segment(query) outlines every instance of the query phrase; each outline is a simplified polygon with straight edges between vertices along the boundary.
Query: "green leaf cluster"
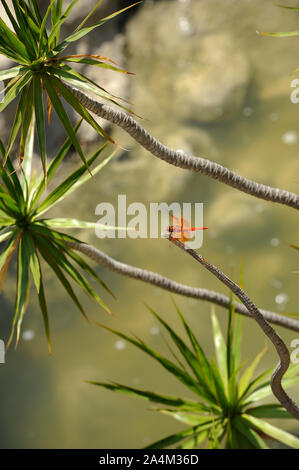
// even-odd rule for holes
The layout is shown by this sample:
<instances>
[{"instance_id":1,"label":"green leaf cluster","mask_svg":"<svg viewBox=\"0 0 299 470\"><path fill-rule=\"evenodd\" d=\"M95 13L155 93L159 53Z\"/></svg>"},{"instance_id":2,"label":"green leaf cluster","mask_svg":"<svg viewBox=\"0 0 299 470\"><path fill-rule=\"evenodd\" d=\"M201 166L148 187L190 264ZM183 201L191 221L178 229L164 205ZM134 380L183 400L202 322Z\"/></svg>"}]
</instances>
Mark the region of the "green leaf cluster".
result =
<instances>
[{"instance_id":1,"label":"green leaf cluster","mask_svg":"<svg viewBox=\"0 0 299 470\"><path fill-rule=\"evenodd\" d=\"M185 386L187 390L196 396L193 400L135 388L114 382L110 383L94 381L88 383L113 391L144 399L160 407L154 409L187 425L184 430L170 435L148 446L151 449L171 448L188 449L203 446L207 448L269 448L269 438L293 448L299 449L299 438L267 422L266 419L293 418L280 404L258 404L258 402L272 394L269 378L270 368L256 376L255 371L265 351L261 352L246 368L245 362L241 362L242 320L239 315L235 322L232 303L230 307L226 341L223 335L214 311L212 311L212 319L215 350L215 356L209 360L191 328L176 305L176 309L188 339L187 343L161 316L151 309L150 311L168 333L179 354L172 352L174 360L170 360L153 349L141 339L127 335L103 325L101 326L137 347L157 362L175 378ZM299 364L290 367L283 381L283 387L287 387L299 383Z\"/></svg>"},{"instance_id":2,"label":"green leaf cluster","mask_svg":"<svg viewBox=\"0 0 299 470\"><path fill-rule=\"evenodd\" d=\"M44 322L49 351L51 350L50 335L48 312L43 279L43 263L51 268L65 290L81 313L87 318L85 311L76 294L73 285L77 286L108 312L112 313L91 285L89 279L93 279L108 292L113 295L105 283L88 263L76 252L68 246L67 242L73 242L82 243L78 239L55 229L60 228L84 228L95 227L94 223L65 218L59 219L45 218L45 213L83 184L90 180L91 176L84 164L63 180L60 185L45 194L47 188L45 176L41 175L37 180L31 176L33 149L34 122L30 122L28 133L29 138L25 147L23 167L16 170L4 146L0 140L0 152L2 156L6 155L7 162L6 166L2 171L0 183L0 242L3 247L0 256L0 292L2 289L6 274L14 252L17 254L17 273L15 306L10 337L7 346L9 346L15 335L17 345L20 337L21 327L25 311L29 301L30 283L32 278L34 284ZM63 145L46 169L48 185L60 167L61 162L71 147L72 140L69 136ZM114 155L115 151L107 157L98 161L107 145L105 142L87 161L88 167L93 166L93 175L101 171ZM71 130L75 135L80 126L82 120Z\"/></svg>"},{"instance_id":3,"label":"green leaf cluster","mask_svg":"<svg viewBox=\"0 0 299 470\"><path fill-rule=\"evenodd\" d=\"M22 163L30 124L35 114L36 117L36 127L43 170L46 178L46 142L44 96L45 91L49 108L48 117L53 106L75 149L86 166L87 164L84 154L78 139L74 132L62 99L70 105L73 109L77 113L104 138L112 142L111 138L71 92L66 85L74 85L80 89L86 90L129 111L131 111L116 101L116 97L88 77L75 71L69 64L80 63L107 68L123 73L129 73L116 66L112 60L106 57L89 55L62 55L68 46L134 5L130 5L85 28L85 23L102 2L98 2L95 7L72 33L64 39L60 40L61 29L78 0L73 0L63 12L63 0L51 0L43 18L37 0L12 0L13 13L5 0L0 0L12 24L12 31L0 17L0 53L13 61L16 65L0 72L0 79L8 81L3 91L4 97L0 105L0 112L4 110L14 99L18 97L18 104L8 144L3 159L4 167L8 154L20 132L19 158Z\"/></svg>"}]
</instances>

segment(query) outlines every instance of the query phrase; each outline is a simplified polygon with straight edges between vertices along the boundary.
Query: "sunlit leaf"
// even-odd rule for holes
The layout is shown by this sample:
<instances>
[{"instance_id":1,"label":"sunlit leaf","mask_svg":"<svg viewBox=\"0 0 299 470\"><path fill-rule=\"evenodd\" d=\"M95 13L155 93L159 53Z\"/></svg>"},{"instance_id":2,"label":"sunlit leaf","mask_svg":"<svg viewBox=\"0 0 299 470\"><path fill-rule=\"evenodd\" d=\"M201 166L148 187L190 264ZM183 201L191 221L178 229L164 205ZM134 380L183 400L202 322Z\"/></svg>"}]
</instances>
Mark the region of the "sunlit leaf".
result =
<instances>
[{"instance_id":1,"label":"sunlit leaf","mask_svg":"<svg viewBox=\"0 0 299 470\"><path fill-rule=\"evenodd\" d=\"M279 4L275 5L278 6L278 7L286 9L295 11L299 11L299 7L289 6Z\"/></svg>"},{"instance_id":2,"label":"sunlit leaf","mask_svg":"<svg viewBox=\"0 0 299 470\"><path fill-rule=\"evenodd\" d=\"M292 244L290 244L290 247L295 248L293 249L299 250L299 246Z\"/></svg>"},{"instance_id":3,"label":"sunlit leaf","mask_svg":"<svg viewBox=\"0 0 299 470\"><path fill-rule=\"evenodd\" d=\"M43 103L42 88L40 78L38 77L34 77L33 81L34 99L36 119L37 131L38 138L41 158L43 170L45 178L47 174L46 167L46 144L45 125Z\"/></svg>"},{"instance_id":4,"label":"sunlit leaf","mask_svg":"<svg viewBox=\"0 0 299 470\"><path fill-rule=\"evenodd\" d=\"M164 327L169 333L174 343L177 347L181 353L188 365L189 365L195 376L201 389L201 395L206 399L213 402L214 398L209 389L206 385L204 379L201 372L200 365L197 358L187 346L168 324L159 316L156 312L149 308L151 312L155 317Z\"/></svg>"},{"instance_id":5,"label":"sunlit leaf","mask_svg":"<svg viewBox=\"0 0 299 470\"><path fill-rule=\"evenodd\" d=\"M90 229L98 228L102 230L116 230L125 231L130 230L126 227L110 226L97 223L99 222L93 222L81 221L77 219L57 218L58 219L53 218L49 219L44 219L44 225L54 228L66 228L83 229L87 229L92 228Z\"/></svg>"},{"instance_id":6,"label":"sunlit leaf","mask_svg":"<svg viewBox=\"0 0 299 470\"><path fill-rule=\"evenodd\" d=\"M50 329L49 322L47 305L46 301L44 288L42 274L40 267L39 266L40 274L40 284L38 292L38 296L40 308L42 312L45 330L47 341L49 354L51 354L51 348Z\"/></svg>"},{"instance_id":7,"label":"sunlit leaf","mask_svg":"<svg viewBox=\"0 0 299 470\"><path fill-rule=\"evenodd\" d=\"M27 69L23 66L16 66L5 70L1 70L0 73L0 80L6 80L12 78L17 77L24 74L25 73Z\"/></svg>"},{"instance_id":8,"label":"sunlit leaf","mask_svg":"<svg viewBox=\"0 0 299 470\"><path fill-rule=\"evenodd\" d=\"M59 67L54 67L50 69L53 74L54 75L62 79L70 84L95 94L101 98L125 110L130 113L140 117L136 114L129 108L123 105L114 99L125 101L119 97L114 95L109 92L92 80L85 76L72 69L66 65Z\"/></svg>"},{"instance_id":9,"label":"sunlit leaf","mask_svg":"<svg viewBox=\"0 0 299 470\"><path fill-rule=\"evenodd\" d=\"M99 296L90 285L89 283L72 264L62 252L55 245L44 238L36 235L38 242L39 248L42 246L55 261L58 266L62 269L88 294L102 307L111 315L111 311Z\"/></svg>"},{"instance_id":10,"label":"sunlit leaf","mask_svg":"<svg viewBox=\"0 0 299 470\"><path fill-rule=\"evenodd\" d=\"M30 191L28 185L30 182L32 163L34 148L34 142L35 120L35 115L33 112L31 121L29 125L28 132L24 150L24 157L22 166L22 170L21 183L24 194L25 190Z\"/></svg>"},{"instance_id":11,"label":"sunlit leaf","mask_svg":"<svg viewBox=\"0 0 299 470\"><path fill-rule=\"evenodd\" d=\"M84 155L78 140L65 110L61 103L61 102L49 78L45 74L43 77L43 81L52 103L57 113L57 114L66 130L67 133L71 139L74 146L83 162L87 165L86 159Z\"/></svg>"},{"instance_id":12,"label":"sunlit leaf","mask_svg":"<svg viewBox=\"0 0 299 470\"><path fill-rule=\"evenodd\" d=\"M297 36L299 35L299 31L291 31L287 32L258 32L258 34L262 35L275 37L279 38L290 37Z\"/></svg>"},{"instance_id":13,"label":"sunlit leaf","mask_svg":"<svg viewBox=\"0 0 299 470\"><path fill-rule=\"evenodd\" d=\"M11 49L14 53L16 58L22 58L29 62L30 58L27 51L25 46L24 45L18 38L15 33L12 32L1 18L0 19L0 38L1 36L5 38L5 42Z\"/></svg>"},{"instance_id":14,"label":"sunlit leaf","mask_svg":"<svg viewBox=\"0 0 299 470\"><path fill-rule=\"evenodd\" d=\"M233 422L237 429L252 443L255 448L266 449L270 448L269 447L261 437L249 426L248 427L248 422L247 422L241 417L235 417L235 418Z\"/></svg>"},{"instance_id":15,"label":"sunlit leaf","mask_svg":"<svg viewBox=\"0 0 299 470\"><path fill-rule=\"evenodd\" d=\"M168 396L145 390L141 390L131 387L116 383L108 383L92 381L87 381L87 383L101 387L109 390L142 398L153 403L157 403L170 406L174 406L178 409L187 411L188 410L193 411L201 409L201 404L180 398Z\"/></svg>"},{"instance_id":16,"label":"sunlit leaf","mask_svg":"<svg viewBox=\"0 0 299 470\"><path fill-rule=\"evenodd\" d=\"M107 144L105 144L99 148L86 162L87 163L83 165L69 176L56 188L48 195L35 212L35 213L40 215L54 205L58 201L68 193L70 193L74 186L78 181L80 177L84 174L86 170L96 159L105 148Z\"/></svg>"},{"instance_id":17,"label":"sunlit leaf","mask_svg":"<svg viewBox=\"0 0 299 470\"><path fill-rule=\"evenodd\" d=\"M32 81L26 89L25 102L22 124L20 143L20 150L19 152L20 164L22 164L24 158L25 150L26 145L30 127L33 119L34 109L34 102L33 85Z\"/></svg>"},{"instance_id":18,"label":"sunlit leaf","mask_svg":"<svg viewBox=\"0 0 299 470\"><path fill-rule=\"evenodd\" d=\"M58 54L64 50L68 45L75 41L76 41L84 36L90 32L94 29L104 24L109 20L112 19L123 12L133 7L139 3L141 2L137 2L110 15L102 19L96 23L88 27L78 29L63 41L53 50L53 54L54 56Z\"/></svg>"},{"instance_id":19,"label":"sunlit leaf","mask_svg":"<svg viewBox=\"0 0 299 470\"><path fill-rule=\"evenodd\" d=\"M245 403L257 401L262 399L272 394L271 386L270 385L266 385L249 395L248 396L244 402ZM299 383L299 376L295 376L295 377L283 379L282 382L283 387L286 388L296 384Z\"/></svg>"},{"instance_id":20,"label":"sunlit leaf","mask_svg":"<svg viewBox=\"0 0 299 470\"><path fill-rule=\"evenodd\" d=\"M7 270L16 247L19 240L19 235L17 231L13 231L11 235L12 235L10 241L2 252L0 256L0 293L2 290L4 281L6 276Z\"/></svg>"},{"instance_id":21,"label":"sunlit leaf","mask_svg":"<svg viewBox=\"0 0 299 470\"><path fill-rule=\"evenodd\" d=\"M161 449L172 446L186 438L192 436L196 437L197 434L201 434L204 431L214 426L214 422L210 422L210 423L195 427L192 427L180 432L171 435L152 444L146 447L146 449Z\"/></svg>"},{"instance_id":22,"label":"sunlit leaf","mask_svg":"<svg viewBox=\"0 0 299 470\"><path fill-rule=\"evenodd\" d=\"M40 26L39 33L39 54L44 50L43 46L47 46L46 47L47 50L48 42L46 39L47 35L46 30L46 25L48 17L56 0L51 0L46 12L43 18L42 22Z\"/></svg>"},{"instance_id":23,"label":"sunlit leaf","mask_svg":"<svg viewBox=\"0 0 299 470\"><path fill-rule=\"evenodd\" d=\"M107 285L90 266L86 261L73 250L72 250L67 246L66 248L64 243L65 242L63 242L56 240L56 244L60 246L70 258L72 258L85 272L87 274L98 282L111 296L115 298L115 296L111 290Z\"/></svg>"},{"instance_id":24,"label":"sunlit leaf","mask_svg":"<svg viewBox=\"0 0 299 470\"><path fill-rule=\"evenodd\" d=\"M52 269L68 294L77 307L84 317L85 319L89 321L87 316L76 295L71 285L67 279L64 275L62 271L59 267L55 260L44 247L43 244L37 244L38 249L45 260Z\"/></svg>"},{"instance_id":25,"label":"sunlit leaf","mask_svg":"<svg viewBox=\"0 0 299 470\"><path fill-rule=\"evenodd\" d=\"M223 383L226 389L227 383L227 350L217 317L216 317L214 308L212 306L212 312L211 314L213 329L214 342L217 360L217 362Z\"/></svg>"},{"instance_id":26,"label":"sunlit leaf","mask_svg":"<svg viewBox=\"0 0 299 470\"><path fill-rule=\"evenodd\" d=\"M200 415L198 414L185 411L181 411L165 409L160 409L156 410L164 414L168 415L181 422L188 425L195 426L203 424L211 424L212 421L213 423L213 418L210 417L212 416L204 415Z\"/></svg>"},{"instance_id":27,"label":"sunlit leaf","mask_svg":"<svg viewBox=\"0 0 299 470\"><path fill-rule=\"evenodd\" d=\"M255 417L247 415L243 415L243 421L252 427L260 431L276 440L277 440L293 448L299 449L299 438L270 424L265 421Z\"/></svg>"},{"instance_id":28,"label":"sunlit leaf","mask_svg":"<svg viewBox=\"0 0 299 470\"><path fill-rule=\"evenodd\" d=\"M239 397L241 397L248 388L248 386L251 380L256 368L258 365L263 356L267 349L268 348L263 348L263 349L256 357L253 361L251 365L252 366L247 367L245 371L243 373L239 381L238 387L239 391Z\"/></svg>"},{"instance_id":29,"label":"sunlit leaf","mask_svg":"<svg viewBox=\"0 0 299 470\"><path fill-rule=\"evenodd\" d=\"M94 59L90 58L81 58L72 57L65 59L68 62L80 63L88 65L93 65L99 67L104 68L118 72L131 75L135 75L133 73L115 66L106 63L99 60Z\"/></svg>"},{"instance_id":30,"label":"sunlit leaf","mask_svg":"<svg viewBox=\"0 0 299 470\"><path fill-rule=\"evenodd\" d=\"M241 315L237 315L235 321L235 328L234 341L234 345L235 365L238 367L240 365L241 359L241 354L242 334L242 317Z\"/></svg>"},{"instance_id":31,"label":"sunlit leaf","mask_svg":"<svg viewBox=\"0 0 299 470\"><path fill-rule=\"evenodd\" d=\"M213 377L209 363L204 352L196 338L191 329L186 322L183 317L180 311L175 302L174 303L175 307L178 314L183 324L187 334L193 347L193 348L198 360L200 369L202 373L202 377L207 386L209 383L209 389L211 394L215 396L215 389Z\"/></svg>"},{"instance_id":32,"label":"sunlit leaf","mask_svg":"<svg viewBox=\"0 0 299 470\"><path fill-rule=\"evenodd\" d=\"M115 330L97 322L95 323L100 326L136 346L154 359L167 370L175 376L180 381L196 394L201 396L201 388L193 378L188 374L165 357L161 355L155 351L143 342L141 340L135 339L124 334L119 331Z\"/></svg>"},{"instance_id":33,"label":"sunlit leaf","mask_svg":"<svg viewBox=\"0 0 299 470\"><path fill-rule=\"evenodd\" d=\"M62 161L71 147L73 141L68 137L60 149L57 154L53 159L48 167L47 172L47 181L49 185L53 177L60 165ZM35 192L31 202L30 209L32 210L35 206L35 205L39 200L45 189L46 185L45 178L41 175L36 184L35 188ZM77 132L82 122L82 118L74 128L74 132Z\"/></svg>"},{"instance_id":34,"label":"sunlit leaf","mask_svg":"<svg viewBox=\"0 0 299 470\"><path fill-rule=\"evenodd\" d=\"M222 409L226 409L228 405L225 386L223 382L222 377L214 359L215 358L212 358L211 363L211 368L213 375L214 382L217 396L217 400Z\"/></svg>"},{"instance_id":35,"label":"sunlit leaf","mask_svg":"<svg viewBox=\"0 0 299 470\"><path fill-rule=\"evenodd\" d=\"M38 257L37 256L34 244L30 234L26 233L24 233L22 238L23 238L24 249L26 250L28 258L29 258L29 263L32 274L37 291L38 293L40 289L40 283L41 275Z\"/></svg>"},{"instance_id":36,"label":"sunlit leaf","mask_svg":"<svg viewBox=\"0 0 299 470\"><path fill-rule=\"evenodd\" d=\"M246 414L260 418L264 418L283 419L293 419L293 417L279 404L270 404L266 405L263 405L255 407L248 408L246 411Z\"/></svg>"},{"instance_id":37,"label":"sunlit leaf","mask_svg":"<svg viewBox=\"0 0 299 470\"><path fill-rule=\"evenodd\" d=\"M53 26L53 28L50 35L48 39L49 47L50 47L57 37L57 36L62 25L66 20L70 13L73 8L78 1L79 0L73 0L68 7L65 12Z\"/></svg>"},{"instance_id":38,"label":"sunlit leaf","mask_svg":"<svg viewBox=\"0 0 299 470\"><path fill-rule=\"evenodd\" d=\"M208 435L208 430L204 430L196 434L189 439L185 439L181 444L176 447L176 449L193 449L198 447L201 443L207 439Z\"/></svg>"},{"instance_id":39,"label":"sunlit leaf","mask_svg":"<svg viewBox=\"0 0 299 470\"><path fill-rule=\"evenodd\" d=\"M3 100L0 104L0 112L4 110L11 101L13 101L20 92L24 87L31 79L32 75L33 74L29 71L20 77L17 82L13 85L5 95L4 99Z\"/></svg>"},{"instance_id":40,"label":"sunlit leaf","mask_svg":"<svg viewBox=\"0 0 299 470\"><path fill-rule=\"evenodd\" d=\"M89 124L102 136L111 142L114 143L113 139L106 133L87 110L79 101L65 86L62 82L54 77L52 77L51 82L55 88L63 97L77 112Z\"/></svg>"},{"instance_id":41,"label":"sunlit leaf","mask_svg":"<svg viewBox=\"0 0 299 470\"><path fill-rule=\"evenodd\" d=\"M17 285L16 292L15 309L10 336L7 342L7 348L9 347L14 336L15 331L15 327L17 328L16 335L16 347L19 341L22 323L24 314L28 303L29 287L29 264L28 255L21 237L18 247L18 262Z\"/></svg>"},{"instance_id":42,"label":"sunlit leaf","mask_svg":"<svg viewBox=\"0 0 299 470\"><path fill-rule=\"evenodd\" d=\"M12 229L9 230L4 233L1 233L0 236L0 243L1 243L6 240L13 234L14 230ZM7 224L10 225L12 225L12 223Z\"/></svg>"},{"instance_id":43,"label":"sunlit leaf","mask_svg":"<svg viewBox=\"0 0 299 470\"><path fill-rule=\"evenodd\" d=\"M99 0L95 6L90 12L78 26L76 29L76 31L79 31L84 25L87 21L100 5L103 1L104 0Z\"/></svg>"}]
</instances>

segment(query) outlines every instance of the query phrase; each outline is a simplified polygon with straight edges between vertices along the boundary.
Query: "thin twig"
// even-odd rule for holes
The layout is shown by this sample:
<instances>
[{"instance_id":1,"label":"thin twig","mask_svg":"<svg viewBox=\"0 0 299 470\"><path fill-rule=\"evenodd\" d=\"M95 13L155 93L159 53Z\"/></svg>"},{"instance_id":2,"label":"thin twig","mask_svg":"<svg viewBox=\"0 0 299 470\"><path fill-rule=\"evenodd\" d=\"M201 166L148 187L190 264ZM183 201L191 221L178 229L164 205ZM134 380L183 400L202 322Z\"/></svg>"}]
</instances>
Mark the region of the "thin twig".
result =
<instances>
[{"instance_id":1,"label":"thin twig","mask_svg":"<svg viewBox=\"0 0 299 470\"><path fill-rule=\"evenodd\" d=\"M191 256L214 275L236 295L246 307L261 328L268 337L275 347L280 359L280 360L273 373L271 379L271 388L273 393L282 405L295 419L299 420L299 408L296 403L292 400L282 387L281 381L290 364L290 357L288 349L281 337L277 333L267 321L265 317L243 290L229 278L218 268L209 262L198 253L179 240L172 238L170 233L169 238L171 242Z\"/></svg>"},{"instance_id":2,"label":"thin twig","mask_svg":"<svg viewBox=\"0 0 299 470\"><path fill-rule=\"evenodd\" d=\"M84 243L68 242L64 242L71 248L84 254L102 266L112 271L153 285L176 294L185 296L210 302L225 308L229 308L230 302L229 297L215 291L202 288L193 287L179 283L157 273L126 264L114 259L93 246ZM294 331L299 331L299 321L267 310L260 310L265 318L272 323ZM236 312L246 316L252 316L249 310L242 303L234 302Z\"/></svg>"},{"instance_id":3,"label":"thin twig","mask_svg":"<svg viewBox=\"0 0 299 470\"><path fill-rule=\"evenodd\" d=\"M258 198L289 206L298 210L299 208L299 195L281 189L268 186L245 178L215 162L199 157L190 155L180 150L175 151L165 146L156 139L128 114L122 111L114 109L90 97L81 91L68 85L64 84L80 102L85 107L90 111L99 116L122 128L141 145L153 155L168 163L181 168L195 171L217 180L221 182Z\"/></svg>"}]
</instances>

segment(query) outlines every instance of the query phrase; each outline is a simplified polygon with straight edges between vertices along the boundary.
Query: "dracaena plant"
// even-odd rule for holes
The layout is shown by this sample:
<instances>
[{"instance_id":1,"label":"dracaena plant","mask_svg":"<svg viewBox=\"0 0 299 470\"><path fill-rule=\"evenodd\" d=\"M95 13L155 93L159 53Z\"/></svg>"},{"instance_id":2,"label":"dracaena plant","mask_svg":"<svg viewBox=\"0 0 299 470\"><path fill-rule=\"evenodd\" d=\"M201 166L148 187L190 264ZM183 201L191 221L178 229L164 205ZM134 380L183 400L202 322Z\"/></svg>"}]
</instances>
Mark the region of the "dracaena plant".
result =
<instances>
[{"instance_id":1,"label":"dracaena plant","mask_svg":"<svg viewBox=\"0 0 299 470\"><path fill-rule=\"evenodd\" d=\"M111 59L98 55L67 55L64 50L72 43L80 39L91 31L134 5L130 5L114 13L87 27L83 26L102 2L101 0L78 26L72 34L60 41L61 28L78 0L73 0L63 12L63 0L51 0L43 18L37 0L12 0L14 12L11 11L5 0L0 0L12 24L12 31L0 17L0 53L18 64L0 72L0 80L9 80L4 90L5 95L0 107L0 111L4 110L9 103L19 96L16 113L10 136L3 159L4 164L21 128L19 156L22 163L32 115L36 114L36 126L43 169L46 176L46 151L45 116L43 98L43 88L48 97L48 118L53 106L61 122L83 162L87 163L77 137L73 131L68 115L60 98L64 98L76 112L102 136L111 141L112 140L84 107L65 85L67 83L91 92L124 108L109 92L95 82L84 75L74 70L70 65L74 63L78 63L107 68L124 73L129 73L116 66ZM50 27L46 28L49 21Z\"/></svg>"},{"instance_id":2,"label":"dracaena plant","mask_svg":"<svg viewBox=\"0 0 299 470\"><path fill-rule=\"evenodd\" d=\"M17 272L15 306L11 332L7 345L8 347L15 336L17 345L19 340L22 322L29 298L29 291L31 279L34 283L38 297L40 307L44 322L49 351L51 350L48 312L42 270L42 260L51 267L55 275L82 314L87 318L84 309L79 301L70 281L90 296L102 307L110 313L110 310L89 283L89 278L93 278L106 290L113 295L104 282L85 260L66 244L69 242L81 242L77 239L56 229L71 228L94 228L95 224L74 219L58 218L45 218L46 212L91 178L85 164L81 166L50 192L47 187L44 176L37 178L31 175L34 133L34 121L32 121L29 128L28 138L24 154L24 162L21 170L16 171L9 156L7 156L7 163L1 174L0 185L0 241L1 245L0 264L0 292L3 286L8 267L15 252L17 257ZM49 185L62 160L72 146L72 139L68 138L46 170ZM115 149L108 157L95 164L108 144L107 142L86 161L92 169L92 174L96 175L109 161L115 153ZM0 150L2 157L8 153L0 140ZM82 120L73 129L74 134L78 129Z\"/></svg>"},{"instance_id":3,"label":"dracaena plant","mask_svg":"<svg viewBox=\"0 0 299 470\"><path fill-rule=\"evenodd\" d=\"M293 448L299 448L299 438L276 427L265 420L271 418L277 419L293 418L280 404L256 404L261 400L271 395L270 382L267 378L271 370L267 370L255 376L255 370L261 360L264 350L246 367L247 361L241 362L242 325L240 315L235 325L233 308L231 304L228 320L227 337L225 341L216 316L212 311L212 321L216 358L208 359L194 333L183 317L176 305L176 309L181 320L189 341L187 342L156 313L150 309L154 316L167 331L173 344L178 350L180 357L169 347L174 359L173 361L153 349L139 338L129 336L103 325L103 327L137 347L156 361L186 387L188 394L193 393L195 399L187 399L180 397L160 394L155 391L143 390L120 384L91 381L89 383L117 392L141 398L160 406L156 411L172 417L188 426L184 429L152 444L147 448L196 448L200 446L211 448L268 448L267 439L273 439ZM284 388L299 383L299 364L290 367L283 380Z\"/></svg>"}]
</instances>

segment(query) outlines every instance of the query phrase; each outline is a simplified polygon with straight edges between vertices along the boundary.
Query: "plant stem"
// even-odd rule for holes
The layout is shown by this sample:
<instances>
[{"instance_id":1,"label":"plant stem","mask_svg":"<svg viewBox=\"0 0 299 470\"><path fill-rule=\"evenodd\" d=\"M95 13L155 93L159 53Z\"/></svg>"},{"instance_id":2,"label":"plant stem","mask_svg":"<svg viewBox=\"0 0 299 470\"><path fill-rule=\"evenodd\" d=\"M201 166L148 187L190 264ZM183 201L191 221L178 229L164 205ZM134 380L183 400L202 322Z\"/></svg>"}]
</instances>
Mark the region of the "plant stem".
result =
<instances>
[{"instance_id":1,"label":"plant stem","mask_svg":"<svg viewBox=\"0 0 299 470\"><path fill-rule=\"evenodd\" d=\"M114 109L90 97L81 91L63 83L67 87L86 109L120 127L124 130L141 145L153 155L168 163L181 168L195 171L228 185L241 191L261 199L285 205L299 210L299 195L277 188L268 186L243 177L215 162L199 157L190 155L180 150L175 151L167 147L158 141L128 114L122 111Z\"/></svg>"},{"instance_id":2,"label":"plant stem","mask_svg":"<svg viewBox=\"0 0 299 470\"><path fill-rule=\"evenodd\" d=\"M218 292L202 288L193 287L179 283L157 273L126 264L114 259L93 246L83 243L70 242L66 241L64 242L71 248L82 253L102 266L116 273L142 281L173 293L185 296L210 302L225 308L229 308L230 302L230 298ZM299 331L299 321L267 310L260 310L265 318L270 322L294 331ZM245 305L234 301L235 311L243 315L251 317L252 315Z\"/></svg>"}]
</instances>

